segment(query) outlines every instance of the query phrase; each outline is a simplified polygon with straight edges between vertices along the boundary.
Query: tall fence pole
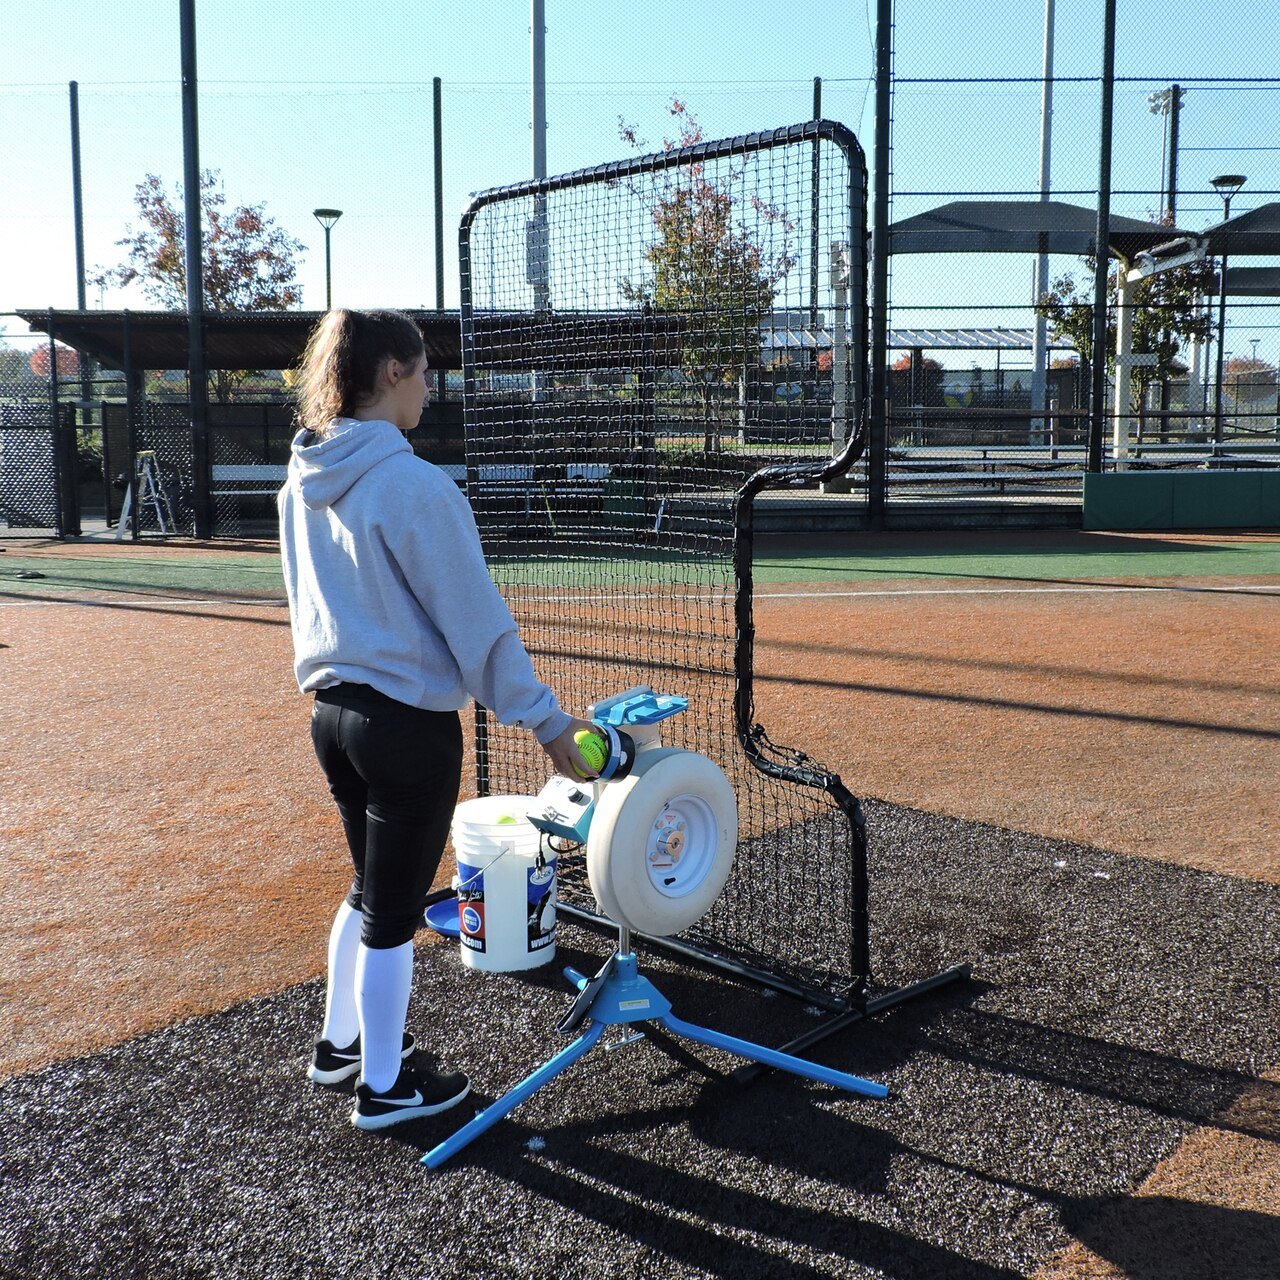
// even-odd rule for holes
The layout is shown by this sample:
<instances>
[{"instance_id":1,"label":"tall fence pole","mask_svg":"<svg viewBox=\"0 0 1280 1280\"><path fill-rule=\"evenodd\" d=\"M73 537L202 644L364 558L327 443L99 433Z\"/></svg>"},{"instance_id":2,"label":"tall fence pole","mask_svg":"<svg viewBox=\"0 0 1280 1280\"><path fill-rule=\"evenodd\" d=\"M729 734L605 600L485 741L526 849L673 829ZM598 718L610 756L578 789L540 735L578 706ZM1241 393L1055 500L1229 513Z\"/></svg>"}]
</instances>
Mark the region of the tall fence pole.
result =
<instances>
[{"instance_id":1,"label":"tall fence pole","mask_svg":"<svg viewBox=\"0 0 1280 1280\"><path fill-rule=\"evenodd\" d=\"M442 126L442 82L440 77L433 77L434 202L435 238L435 310L444 310L445 265L444 258Z\"/></svg>"},{"instance_id":2,"label":"tall fence pole","mask_svg":"<svg viewBox=\"0 0 1280 1280\"><path fill-rule=\"evenodd\" d=\"M433 78L434 210L435 232L435 306L437 311L444 310L445 271L444 252L443 196L442 91L442 82L439 76ZM447 371L440 368L437 372L437 401L444 401L447 385Z\"/></svg>"},{"instance_id":3,"label":"tall fence pole","mask_svg":"<svg viewBox=\"0 0 1280 1280\"><path fill-rule=\"evenodd\" d=\"M814 341L814 356L816 360L817 346L819 291L819 283L822 266L820 259L820 139L815 137L812 145L810 218L811 222L810 251L811 274L810 283L810 309L809 328ZM813 93L812 120L820 119L822 114L822 82L820 76L813 79Z\"/></svg>"},{"instance_id":4,"label":"tall fence pole","mask_svg":"<svg viewBox=\"0 0 1280 1280\"><path fill-rule=\"evenodd\" d=\"M201 180L198 139L198 101L195 22L195 0L180 0L183 139L184 163L185 269L188 322L188 374L192 448L194 534L198 539L212 536L212 513L210 495L210 460L207 381L203 335L203 262L201 212Z\"/></svg>"},{"instance_id":5,"label":"tall fence pole","mask_svg":"<svg viewBox=\"0 0 1280 1280\"><path fill-rule=\"evenodd\" d=\"M78 82L72 80L69 84L74 236L76 271L77 308L82 311L86 309L86 282L80 128ZM82 403L88 401L91 395L91 372L89 360L85 353L80 352L80 382Z\"/></svg>"},{"instance_id":6,"label":"tall fence pole","mask_svg":"<svg viewBox=\"0 0 1280 1280\"><path fill-rule=\"evenodd\" d=\"M547 130L545 68L545 0L531 0L531 92L532 176L536 181L547 177L546 136ZM533 214L526 227L526 278L533 288L534 312L543 313L550 307L549 229L546 194L538 194L533 197ZM546 374L537 369L532 376L531 395L534 402L543 401L546 391Z\"/></svg>"},{"instance_id":7,"label":"tall fence pole","mask_svg":"<svg viewBox=\"0 0 1280 1280\"><path fill-rule=\"evenodd\" d=\"M893 0L877 0L876 55L876 104L874 150L874 201L872 223L872 269L871 292L868 485L868 521L872 530L885 527L886 493L888 294L892 73L892 36Z\"/></svg>"},{"instance_id":8,"label":"tall fence pole","mask_svg":"<svg viewBox=\"0 0 1280 1280\"><path fill-rule=\"evenodd\" d=\"M1097 222L1095 238L1095 265L1090 434L1087 467L1090 472L1102 472L1104 424L1106 415L1107 320L1107 284L1110 266L1109 241L1115 63L1116 0L1106 0L1102 82L1099 183Z\"/></svg>"},{"instance_id":9,"label":"tall fence pole","mask_svg":"<svg viewBox=\"0 0 1280 1280\"><path fill-rule=\"evenodd\" d=\"M78 83L74 80L69 83L74 235L76 270L77 304L78 310L84 310L86 305L84 230L82 190Z\"/></svg>"},{"instance_id":10,"label":"tall fence pole","mask_svg":"<svg viewBox=\"0 0 1280 1280\"><path fill-rule=\"evenodd\" d=\"M1045 0L1045 18L1039 180L1039 198L1042 203L1049 202L1051 191L1051 139L1054 45L1054 0ZM1042 315L1036 314L1033 339L1031 404L1033 415L1044 415L1047 408L1047 319ZM1038 305L1048 289L1049 266L1046 234L1042 232L1039 238L1040 251L1036 261L1033 305ZM1033 421L1032 435L1034 443L1045 443L1046 437L1044 416L1037 416Z\"/></svg>"}]
</instances>

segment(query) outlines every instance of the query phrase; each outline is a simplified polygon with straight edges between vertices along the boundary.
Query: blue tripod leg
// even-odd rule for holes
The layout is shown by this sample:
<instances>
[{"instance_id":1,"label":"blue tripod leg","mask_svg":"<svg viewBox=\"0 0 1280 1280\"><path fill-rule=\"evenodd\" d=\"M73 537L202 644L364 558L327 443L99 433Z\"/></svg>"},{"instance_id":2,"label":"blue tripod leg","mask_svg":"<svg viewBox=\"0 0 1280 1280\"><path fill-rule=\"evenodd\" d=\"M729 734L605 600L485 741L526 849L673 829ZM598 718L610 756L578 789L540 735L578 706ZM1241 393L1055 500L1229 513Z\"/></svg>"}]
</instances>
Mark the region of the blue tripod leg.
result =
<instances>
[{"instance_id":1,"label":"blue tripod leg","mask_svg":"<svg viewBox=\"0 0 1280 1280\"><path fill-rule=\"evenodd\" d=\"M596 1021L583 1034L568 1045L550 1060L495 1101L466 1125L426 1153L420 1162L431 1168L436 1168L496 1123L556 1076L571 1066L597 1043L604 1031L606 1025Z\"/></svg>"},{"instance_id":2,"label":"blue tripod leg","mask_svg":"<svg viewBox=\"0 0 1280 1280\"><path fill-rule=\"evenodd\" d=\"M656 1020L662 1025L679 1035L700 1043L725 1050L745 1058L794 1074L870 1097L885 1098L889 1092L887 1086L856 1076L831 1069L810 1061L686 1022L669 1013Z\"/></svg>"}]
</instances>

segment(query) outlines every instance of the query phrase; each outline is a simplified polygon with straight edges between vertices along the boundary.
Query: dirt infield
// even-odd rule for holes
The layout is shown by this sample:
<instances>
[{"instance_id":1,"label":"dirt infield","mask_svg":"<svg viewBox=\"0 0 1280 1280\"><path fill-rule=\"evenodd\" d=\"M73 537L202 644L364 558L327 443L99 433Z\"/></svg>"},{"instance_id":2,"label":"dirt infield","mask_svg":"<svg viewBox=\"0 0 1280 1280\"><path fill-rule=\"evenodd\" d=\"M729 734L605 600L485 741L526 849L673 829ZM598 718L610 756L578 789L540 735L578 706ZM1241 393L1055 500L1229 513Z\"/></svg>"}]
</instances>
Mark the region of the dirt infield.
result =
<instances>
[{"instance_id":1,"label":"dirt infield","mask_svg":"<svg viewBox=\"0 0 1280 1280\"><path fill-rule=\"evenodd\" d=\"M1272 880L1280 876L1280 797L1274 784L1280 764L1280 729L1272 648L1280 621L1280 597L1185 584L1171 591L1040 591L987 584L959 597L920 590L871 597L825 593L818 602L785 590L758 595L757 705L761 720L787 726L772 735L830 764L864 793L917 807L1185 865Z\"/></svg>"},{"instance_id":2,"label":"dirt infield","mask_svg":"<svg viewBox=\"0 0 1280 1280\"><path fill-rule=\"evenodd\" d=\"M0 846L11 887L8 928L0 934L0 999L10 1012L10 1034L0 1046L0 1077L24 1072L317 976L329 921L347 880L337 823L323 794L306 735L308 705L291 684L288 621L272 582L271 550L252 544L215 551L183 545L91 548L123 565L169 558L177 584L119 578L107 588L44 592L38 579L7 592L3 569L15 546L0 555L0 668L9 710L0 758ZM825 574L815 581L762 582L757 599L757 714L775 740L798 746L840 773L855 792L902 805L1187 867L1280 884L1280 728L1274 637L1280 633L1280 577L1155 578L1136 584L1087 577L835 579ZM1148 1178L1140 1193L1274 1210L1280 1165L1274 1141L1198 1135ZM232 556L261 583L220 588L216 567L198 585L183 585L183 560L197 554L211 567ZM1082 1243L1043 1275L1112 1277ZM85 557L85 545L23 546L23 558ZM1254 1173L1225 1187L1223 1171L1247 1163Z\"/></svg>"}]
</instances>

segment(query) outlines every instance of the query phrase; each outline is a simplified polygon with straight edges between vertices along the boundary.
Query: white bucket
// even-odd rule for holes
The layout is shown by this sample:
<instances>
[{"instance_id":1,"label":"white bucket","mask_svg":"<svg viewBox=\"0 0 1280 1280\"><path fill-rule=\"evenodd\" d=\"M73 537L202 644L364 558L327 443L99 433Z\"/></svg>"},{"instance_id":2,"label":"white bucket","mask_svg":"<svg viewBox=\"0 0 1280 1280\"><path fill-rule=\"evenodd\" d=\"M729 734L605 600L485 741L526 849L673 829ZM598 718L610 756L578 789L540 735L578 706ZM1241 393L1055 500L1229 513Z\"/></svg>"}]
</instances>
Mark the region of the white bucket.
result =
<instances>
[{"instance_id":1,"label":"white bucket","mask_svg":"<svg viewBox=\"0 0 1280 1280\"><path fill-rule=\"evenodd\" d=\"M457 862L459 923L462 963L468 967L497 973L529 969L548 963L555 955L556 865L554 855L540 853L541 834L525 817L535 796L485 796L458 804L450 827Z\"/></svg>"}]
</instances>

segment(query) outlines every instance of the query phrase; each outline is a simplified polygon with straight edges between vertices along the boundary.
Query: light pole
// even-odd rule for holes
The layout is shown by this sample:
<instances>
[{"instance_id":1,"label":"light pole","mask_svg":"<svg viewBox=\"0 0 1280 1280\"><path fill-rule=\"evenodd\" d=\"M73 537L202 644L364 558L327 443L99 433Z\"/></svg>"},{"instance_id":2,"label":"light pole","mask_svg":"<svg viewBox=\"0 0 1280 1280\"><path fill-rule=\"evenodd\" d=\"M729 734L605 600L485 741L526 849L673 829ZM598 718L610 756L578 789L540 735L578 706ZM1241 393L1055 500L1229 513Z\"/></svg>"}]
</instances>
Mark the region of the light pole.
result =
<instances>
[{"instance_id":1,"label":"light pole","mask_svg":"<svg viewBox=\"0 0 1280 1280\"><path fill-rule=\"evenodd\" d=\"M1039 200L1043 203L1050 201L1051 175L1051 138L1054 44L1054 0L1045 0L1043 74L1042 91L1039 182ZM1047 318L1037 313L1033 333L1031 407L1033 415L1044 415L1047 404ZM1047 237L1040 235L1038 246L1041 250L1036 259L1033 290L1033 307L1039 306L1049 288L1049 262L1047 252ZM1048 437L1046 418L1042 416L1032 416L1032 443L1043 444Z\"/></svg>"},{"instance_id":2,"label":"light pole","mask_svg":"<svg viewBox=\"0 0 1280 1280\"><path fill-rule=\"evenodd\" d=\"M1220 283L1218 329L1218 346L1216 368L1215 428L1214 433L1215 443L1223 441L1223 401L1225 329L1225 312L1227 289L1227 273L1228 257L1225 236L1220 257ZM1228 221L1231 199L1246 183L1246 176L1237 174L1224 174L1210 180L1211 184L1224 201L1223 222Z\"/></svg>"},{"instance_id":3,"label":"light pole","mask_svg":"<svg viewBox=\"0 0 1280 1280\"><path fill-rule=\"evenodd\" d=\"M1149 111L1153 114L1161 115L1166 123L1163 132L1161 177L1162 185L1162 213L1168 217L1170 225L1174 223L1176 215L1177 171L1179 137L1179 111L1185 92L1176 84L1148 95Z\"/></svg>"},{"instance_id":4,"label":"light pole","mask_svg":"<svg viewBox=\"0 0 1280 1280\"><path fill-rule=\"evenodd\" d=\"M342 215L342 210L327 208L319 208L314 210L314 215L324 230L325 240L326 311L331 309L331 254L330 237L332 227Z\"/></svg>"}]
</instances>

